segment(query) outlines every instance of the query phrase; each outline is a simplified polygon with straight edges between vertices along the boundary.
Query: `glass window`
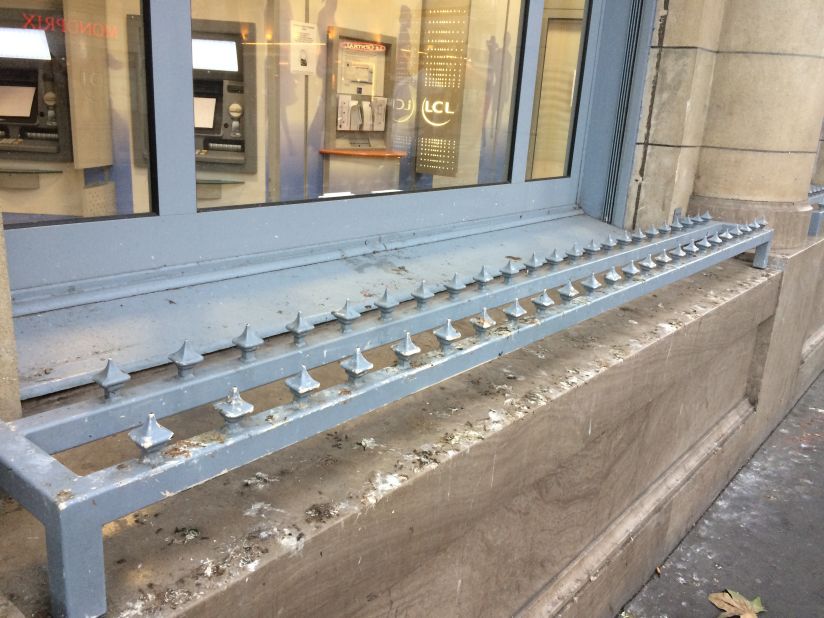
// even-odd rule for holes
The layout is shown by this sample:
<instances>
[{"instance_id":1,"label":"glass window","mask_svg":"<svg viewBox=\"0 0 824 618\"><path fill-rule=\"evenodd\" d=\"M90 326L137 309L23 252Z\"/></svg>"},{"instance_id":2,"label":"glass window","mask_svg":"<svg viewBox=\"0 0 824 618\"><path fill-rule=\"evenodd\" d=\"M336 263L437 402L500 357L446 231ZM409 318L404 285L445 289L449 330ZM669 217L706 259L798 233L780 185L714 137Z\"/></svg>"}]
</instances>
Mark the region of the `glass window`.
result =
<instances>
[{"instance_id":1,"label":"glass window","mask_svg":"<svg viewBox=\"0 0 824 618\"><path fill-rule=\"evenodd\" d=\"M133 156L132 135L146 133L147 114L132 114L130 92L135 83L145 83L144 65L135 62L127 33L129 19L141 20L141 0L103 0L27 2L0 0L0 210L6 225L149 213L150 207L147 165L148 149L138 159Z\"/></svg>"},{"instance_id":2,"label":"glass window","mask_svg":"<svg viewBox=\"0 0 824 618\"><path fill-rule=\"evenodd\" d=\"M585 29L585 0L545 0L542 24L542 47L539 62L529 156L529 179L544 179L568 176L571 160L575 118L579 93Z\"/></svg>"},{"instance_id":3,"label":"glass window","mask_svg":"<svg viewBox=\"0 0 824 618\"><path fill-rule=\"evenodd\" d=\"M489 0L392 0L376 3L370 0L239 0L229 3L192 0L195 149L198 207L204 208L302 200L505 182L509 175L515 73L521 2Z\"/></svg>"}]
</instances>

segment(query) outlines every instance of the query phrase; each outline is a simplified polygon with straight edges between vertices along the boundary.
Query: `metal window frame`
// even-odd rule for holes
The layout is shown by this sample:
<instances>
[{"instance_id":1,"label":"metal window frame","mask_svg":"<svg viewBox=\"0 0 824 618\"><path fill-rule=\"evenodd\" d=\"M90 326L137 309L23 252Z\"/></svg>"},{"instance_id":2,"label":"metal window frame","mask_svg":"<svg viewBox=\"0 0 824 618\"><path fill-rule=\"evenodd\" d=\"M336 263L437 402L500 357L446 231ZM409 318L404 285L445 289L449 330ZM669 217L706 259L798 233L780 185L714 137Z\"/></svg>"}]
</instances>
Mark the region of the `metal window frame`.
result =
<instances>
[{"instance_id":1,"label":"metal window frame","mask_svg":"<svg viewBox=\"0 0 824 618\"><path fill-rule=\"evenodd\" d=\"M605 145L611 134L589 132L596 86L615 87L598 66L598 59L616 54L611 44L604 50L599 44L606 23L614 21L612 13L623 10L604 0L591 0L587 48L570 177L527 181L527 165L543 10L542 0L525 0L521 26L519 78L513 102L514 128L510 182L500 184L441 189L430 191L275 204L197 212L195 194L194 136L186 127L193 126L193 109L182 102L191 100L191 12L188 0L142 0L149 25L151 57L164 59L152 65L150 75L153 92L152 161L157 215L11 228L6 230L9 271L16 313L41 311L180 286L190 270L209 262L213 281L233 276L230 267L241 256L253 256L272 270L314 261L319 246L332 256L337 248L364 245L363 253L373 251L372 239L388 245L419 244L446 237L504 228L529 219L544 221L569 215L580 204L590 214L600 218L599 205L581 203L583 184L601 186L605 179L588 174L588 167L595 168L584 152L609 152ZM335 225L315 226L317 220L334 221Z\"/></svg>"}]
</instances>

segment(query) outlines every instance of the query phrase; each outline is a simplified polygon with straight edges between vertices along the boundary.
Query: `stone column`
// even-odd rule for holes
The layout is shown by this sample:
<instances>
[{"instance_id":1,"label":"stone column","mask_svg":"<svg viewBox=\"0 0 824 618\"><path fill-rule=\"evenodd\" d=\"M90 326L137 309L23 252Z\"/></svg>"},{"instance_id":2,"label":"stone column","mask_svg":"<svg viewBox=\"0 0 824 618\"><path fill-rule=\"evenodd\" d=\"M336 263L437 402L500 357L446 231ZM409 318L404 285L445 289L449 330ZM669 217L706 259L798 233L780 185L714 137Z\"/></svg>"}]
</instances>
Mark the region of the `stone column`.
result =
<instances>
[{"instance_id":1,"label":"stone column","mask_svg":"<svg viewBox=\"0 0 824 618\"><path fill-rule=\"evenodd\" d=\"M1 222L0 224L0 420L10 420L21 416L15 336L13 328L11 298L9 284L4 235Z\"/></svg>"},{"instance_id":2,"label":"stone column","mask_svg":"<svg viewBox=\"0 0 824 618\"><path fill-rule=\"evenodd\" d=\"M708 210L720 219L734 221L750 220L756 216L765 216L776 231L774 248L789 248L801 245L805 240L809 224L808 190L816 159L824 101L824 39L821 35L821 25L824 21L824 3L819 0L728 0L717 53L709 106L690 206L692 212Z\"/></svg>"}]
</instances>

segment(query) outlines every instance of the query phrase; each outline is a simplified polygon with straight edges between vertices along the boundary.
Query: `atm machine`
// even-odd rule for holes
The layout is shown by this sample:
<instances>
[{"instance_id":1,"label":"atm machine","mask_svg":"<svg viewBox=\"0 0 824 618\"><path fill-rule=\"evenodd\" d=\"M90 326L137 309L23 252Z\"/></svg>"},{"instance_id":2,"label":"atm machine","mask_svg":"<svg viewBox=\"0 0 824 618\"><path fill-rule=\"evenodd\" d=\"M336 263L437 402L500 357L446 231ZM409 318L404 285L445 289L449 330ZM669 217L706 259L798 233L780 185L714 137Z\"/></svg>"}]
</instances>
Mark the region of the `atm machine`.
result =
<instances>
[{"instance_id":1,"label":"atm machine","mask_svg":"<svg viewBox=\"0 0 824 618\"><path fill-rule=\"evenodd\" d=\"M193 20L192 32L195 156L197 170L205 172L221 172L221 177L198 178L198 199L218 199L222 185L244 183L244 175L256 174L257 170L256 75L254 46L244 45L244 40L255 40L254 24L248 23L206 20ZM145 63L145 52L143 48L142 17L128 16L127 29L134 70L131 70L133 111L135 115L144 114L147 106L145 83L141 82L142 72L136 69ZM134 138L135 161L145 166L148 161L148 133L143 131ZM142 126L136 122L132 126Z\"/></svg>"},{"instance_id":2,"label":"atm machine","mask_svg":"<svg viewBox=\"0 0 824 618\"><path fill-rule=\"evenodd\" d=\"M37 162L72 162L72 144L65 42L65 35L58 30L24 29L20 27L20 10L0 10L0 189L36 189L39 185L39 175L53 170L39 169ZM15 160L15 166L3 166L3 160ZM48 17L61 19L60 13L51 12Z\"/></svg>"}]
</instances>

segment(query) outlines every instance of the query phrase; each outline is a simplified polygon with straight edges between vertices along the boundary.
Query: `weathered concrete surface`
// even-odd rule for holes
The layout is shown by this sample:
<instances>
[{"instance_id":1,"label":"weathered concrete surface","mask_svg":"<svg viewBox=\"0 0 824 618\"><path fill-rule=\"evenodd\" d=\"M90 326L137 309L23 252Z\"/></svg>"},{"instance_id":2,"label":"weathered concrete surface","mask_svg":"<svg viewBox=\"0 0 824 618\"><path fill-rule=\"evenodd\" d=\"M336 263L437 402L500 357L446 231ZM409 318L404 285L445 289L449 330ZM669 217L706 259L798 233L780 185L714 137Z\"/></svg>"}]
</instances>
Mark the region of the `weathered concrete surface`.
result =
<instances>
[{"instance_id":1,"label":"weathered concrete surface","mask_svg":"<svg viewBox=\"0 0 824 618\"><path fill-rule=\"evenodd\" d=\"M781 276L776 270L758 271L734 260L400 402L107 526L105 543L111 615L387 615L499 615L515 612L542 591L604 531L648 494L654 482L701 445L708 430L720 426L722 435L737 436L735 428L752 415L747 403L750 373L764 330L775 310ZM0 587L30 616L44 615L47 606L42 530L25 512L10 506L0 527L0 557L15 555L15 561L0 560ZM81 448L63 458L73 469L84 472L134 455L131 444L114 438L100 461ZM202 408L169 425L184 436L215 421ZM281 391L263 389L249 396L259 405L278 399ZM704 509L705 490L695 497L701 507L671 527L684 529ZM636 587L650 570L634 571ZM613 603L623 603L630 590Z\"/></svg>"},{"instance_id":2,"label":"weathered concrete surface","mask_svg":"<svg viewBox=\"0 0 824 618\"><path fill-rule=\"evenodd\" d=\"M740 592L749 598L760 596L770 616L824 616L824 552L824 528L821 524L824 503L824 378L822 374L773 434L739 473L661 567L661 575L653 577L626 607L626 613L635 618L685 616L715 618L719 611L707 601L707 594L729 588Z\"/></svg>"}]
</instances>

